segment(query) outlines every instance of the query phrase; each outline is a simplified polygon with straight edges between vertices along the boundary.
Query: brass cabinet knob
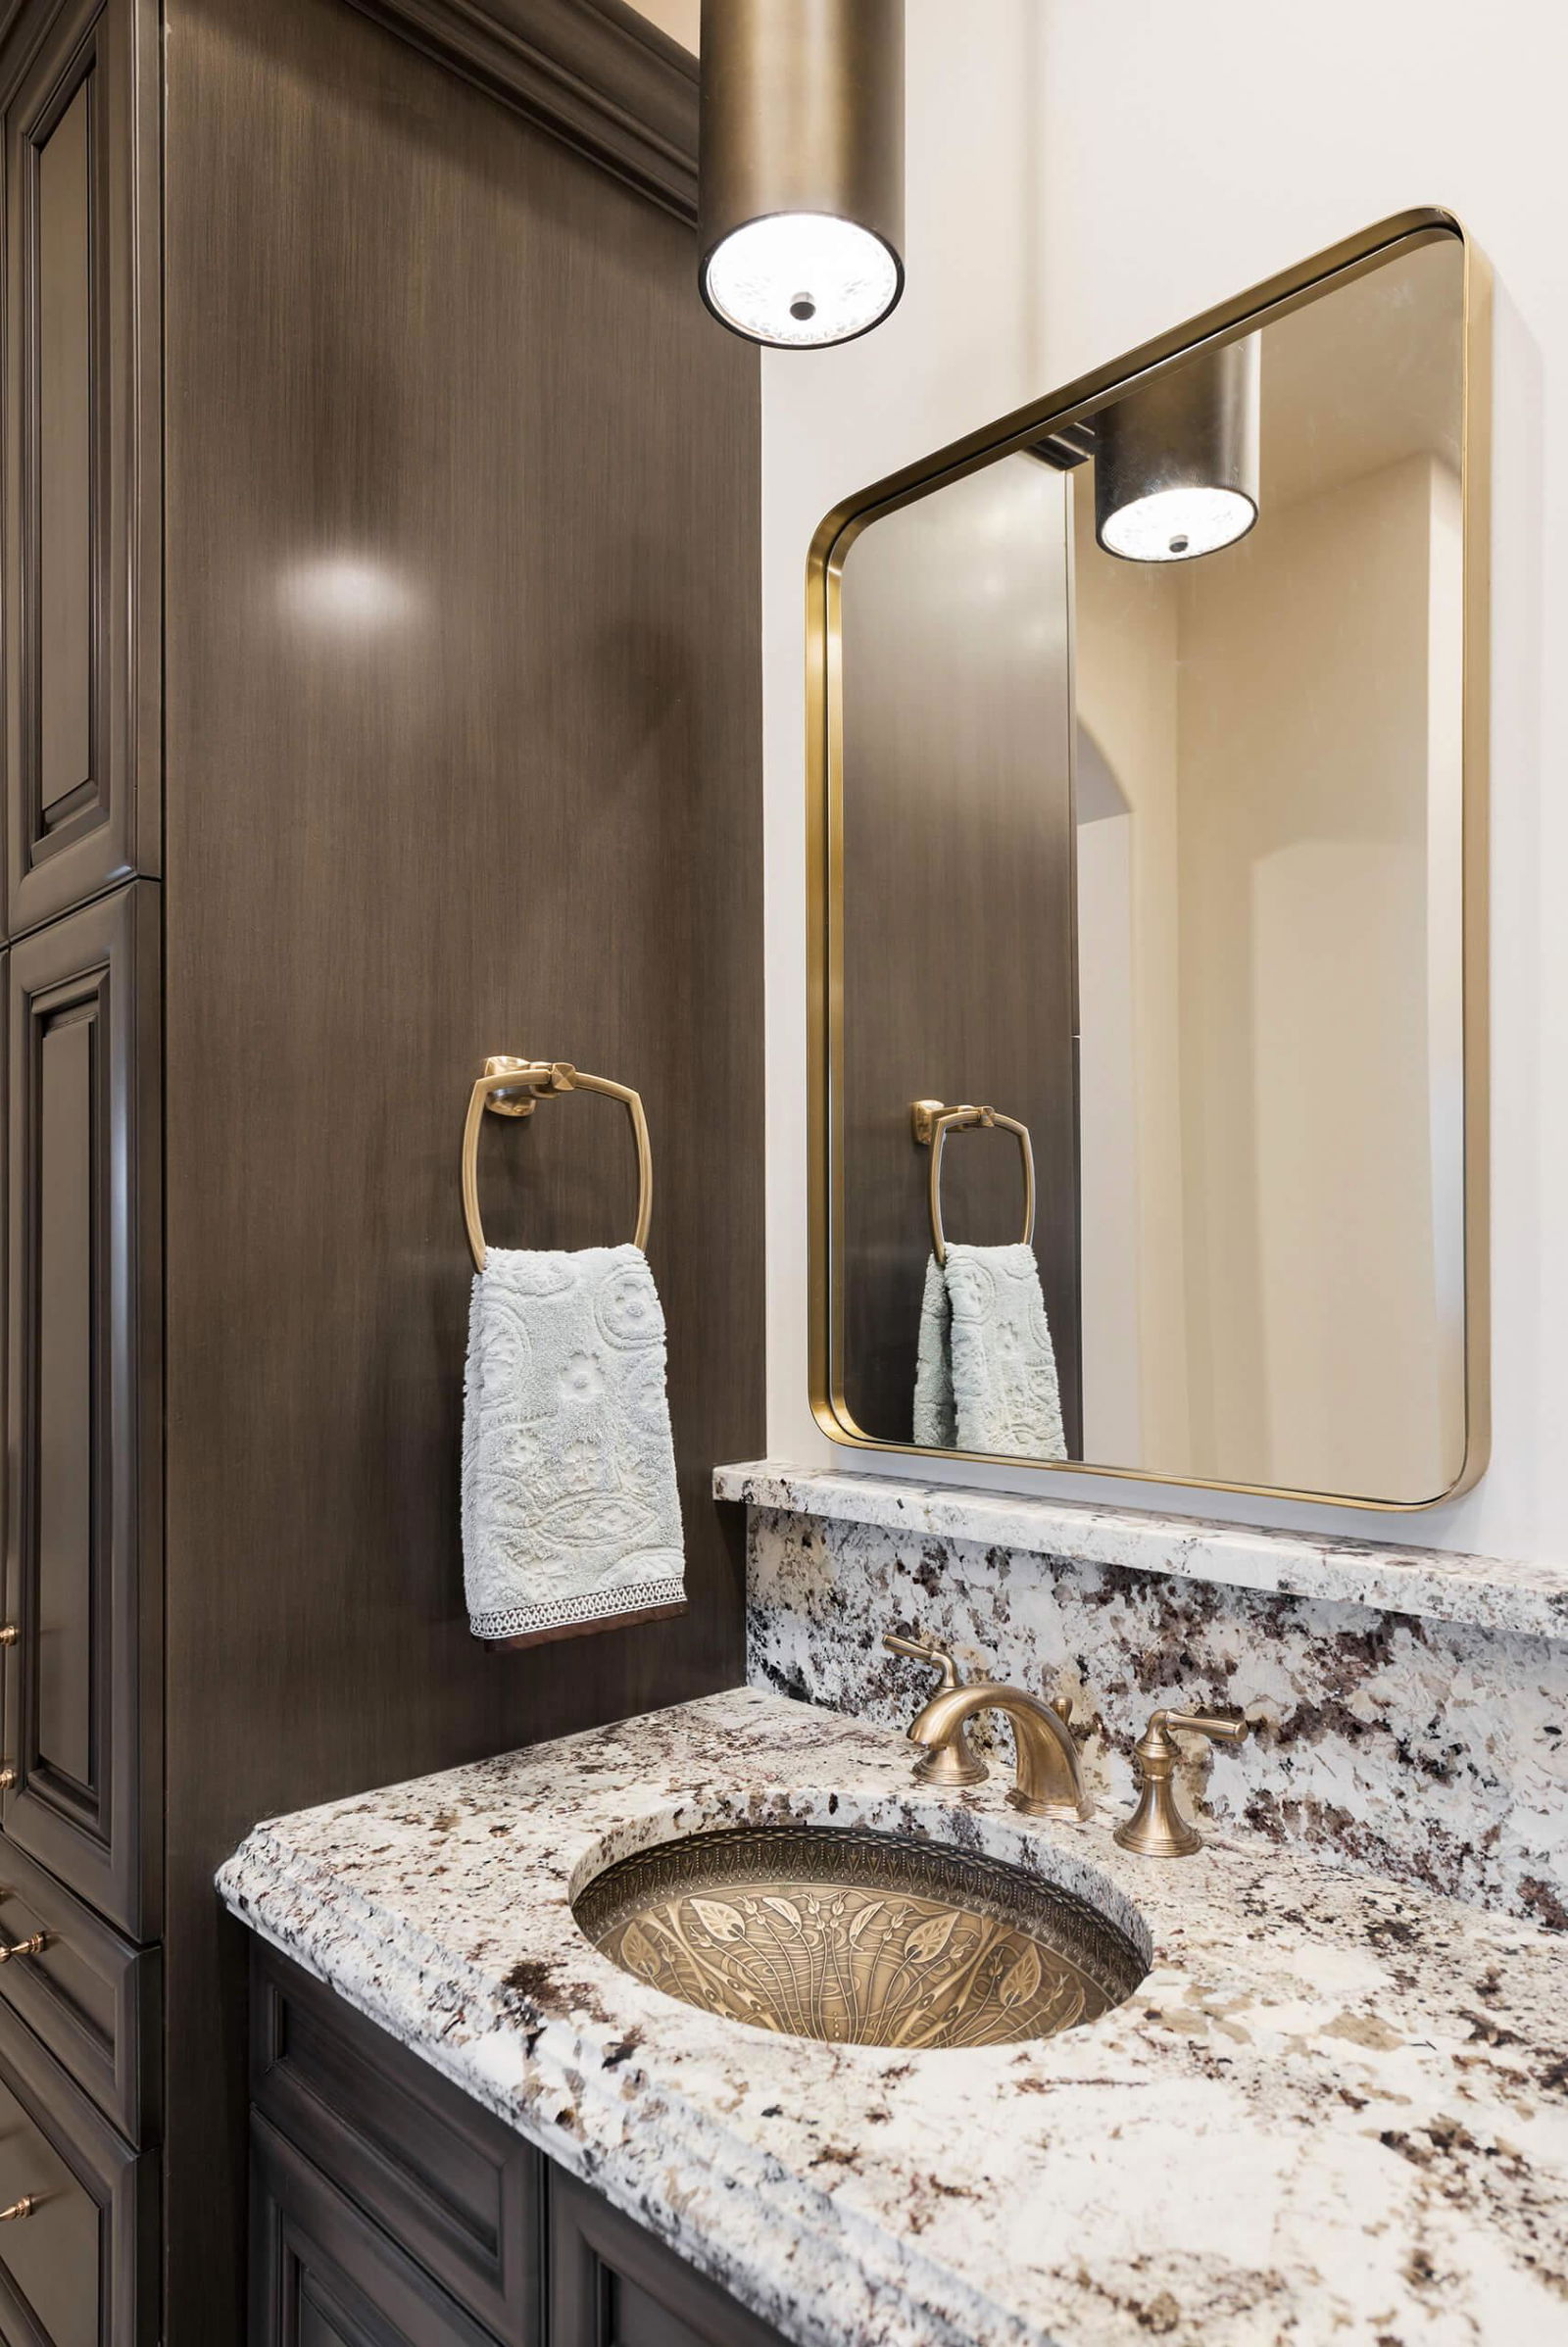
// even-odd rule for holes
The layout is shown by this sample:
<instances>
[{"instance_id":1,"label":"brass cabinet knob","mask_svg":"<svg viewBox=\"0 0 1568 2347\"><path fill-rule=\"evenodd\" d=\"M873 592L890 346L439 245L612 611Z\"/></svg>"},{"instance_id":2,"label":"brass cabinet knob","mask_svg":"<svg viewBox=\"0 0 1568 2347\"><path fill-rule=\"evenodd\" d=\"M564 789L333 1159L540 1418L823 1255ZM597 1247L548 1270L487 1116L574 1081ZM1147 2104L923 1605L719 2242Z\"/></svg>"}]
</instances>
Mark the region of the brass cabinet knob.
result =
<instances>
[{"instance_id":1,"label":"brass cabinet knob","mask_svg":"<svg viewBox=\"0 0 1568 2347\"><path fill-rule=\"evenodd\" d=\"M48 1943L45 1932L39 1931L23 1940L12 1944L0 1943L0 1966L15 1959L32 1957L42 1953Z\"/></svg>"},{"instance_id":2,"label":"brass cabinet knob","mask_svg":"<svg viewBox=\"0 0 1568 2347\"><path fill-rule=\"evenodd\" d=\"M14 1766L7 1765L0 1768L0 1790L10 1789L16 1786L19 1781L18 1772Z\"/></svg>"},{"instance_id":3,"label":"brass cabinet knob","mask_svg":"<svg viewBox=\"0 0 1568 2347\"><path fill-rule=\"evenodd\" d=\"M14 1622L0 1623L0 1647L8 1647L16 1645L20 1638L20 1627Z\"/></svg>"},{"instance_id":4,"label":"brass cabinet knob","mask_svg":"<svg viewBox=\"0 0 1568 2347\"><path fill-rule=\"evenodd\" d=\"M1233 1743L1246 1739L1249 1730L1246 1718L1157 1710L1152 1716L1144 1736L1134 1749L1141 1782L1140 1797L1133 1813L1115 1831L1114 1839L1120 1846L1149 1857L1177 1857L1194 1853L1201 1847L1201 1836L1181 1813L1176 1803L1173 1776L1180 1754L1170 1731L1201 1734L1212 1740Z\"/></svg>"},{"instance_id":5,"label":"brass cabinet knob","mask_svg":"<svg viewBox=\"0 0 1568 2347\"><path fill-rule=\"evenodd\" d=\"M29 2218L35 2211L37 2204L36 2196L28 2194L22 2197L10 2205L0 2210L0 2222L18 2221Z\"/></svg>"}]
</instances>

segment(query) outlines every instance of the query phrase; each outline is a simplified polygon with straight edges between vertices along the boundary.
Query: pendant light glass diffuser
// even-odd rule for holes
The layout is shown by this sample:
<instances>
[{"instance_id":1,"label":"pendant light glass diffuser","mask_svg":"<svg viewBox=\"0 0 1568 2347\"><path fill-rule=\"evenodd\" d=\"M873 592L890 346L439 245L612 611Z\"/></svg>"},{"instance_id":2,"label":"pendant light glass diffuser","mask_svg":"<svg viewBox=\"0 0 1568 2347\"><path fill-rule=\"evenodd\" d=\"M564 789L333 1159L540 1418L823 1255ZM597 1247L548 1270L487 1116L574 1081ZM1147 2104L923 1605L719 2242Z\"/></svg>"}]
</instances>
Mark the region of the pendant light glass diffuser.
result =
<instances>
[{"instance_id":1,"label":"pendant light glass diffuser","mask_svg":"<svg viewBox=\"0 0 1568 2347\"><path fill-rule=\"evenodd\" d=\"M1259 338L1253 335L1194 359L1126 396L1095 417L1096 526L1100 545L1113 555L1140 562L1177 562L1195 559L1232 544L1252 527L1258 513Z\"/></svg>"},{"instance_id":2,"label":"pendant light glass diffuser","mask_svg":"<svg viewBox=\"0 0 1568 2347\"><path fill-rule=\"evenodd\" d=\"M700 280L704 300L721 322L748 339L781 347L819 347L853 338L878 323L893 309L903 289L904 101L904 0L703 0L701 40Z\"/></svg>"}]
</instances>

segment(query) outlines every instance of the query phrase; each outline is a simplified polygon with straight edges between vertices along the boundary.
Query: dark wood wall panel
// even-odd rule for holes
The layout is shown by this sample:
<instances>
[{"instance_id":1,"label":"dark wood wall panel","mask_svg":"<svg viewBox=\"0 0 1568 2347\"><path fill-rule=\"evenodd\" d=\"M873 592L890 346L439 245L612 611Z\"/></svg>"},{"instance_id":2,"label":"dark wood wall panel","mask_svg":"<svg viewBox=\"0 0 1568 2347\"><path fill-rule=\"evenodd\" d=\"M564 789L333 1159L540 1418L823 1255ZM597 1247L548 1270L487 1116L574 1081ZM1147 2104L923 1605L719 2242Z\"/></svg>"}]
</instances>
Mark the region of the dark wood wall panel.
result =
<instances>
[{"instance_id":1,"label":"dark wood wall panel","mask_svg":"<svg viewBox=\"0 0 1568 2347\"><path fill-rule=\"evenodd\" d=\"M355 4L527 116L548 123L553 132L685 220L694 221L697 214L698 71L696 58L625 0L353 0Z\"/></svg>"},{"instance_id":2,"label":"dark wood wall panel","mask_svg":"<svg viewBox=\"0 0 1568 2347\"><path fill-rule=\"evenodd\" d=\"M22 940L9 954L8 1180L10 1203L7 1306L9 1320L7 1612L20 1634L5 1655L7 1760L18 1776L0 1805L5 1834L135 1938L156 1931L158 1876L160 1428L158 1407L160 1281L157 887L141 882Z\"/></svg>"},{"instance_id":3,"label":"dark wood wall panel","mask_svg":"<svg viewBox=\"0 0 1568 2347\"><path fill-rule=\"evenodd\" d=\"M4 495L6 917L12 935L39 925L132 874L159 871L160 694L157 125L157 22L143 0L72 0L52 13L24 10L0 44L6 220L7 330L4 363Z\"/></svg>"},{"instance_id":4,"label":"dark wood wall panel","mask_svg":"<svg viewBox=\"0 0 1568 2347\"><path fill-rule=\"evenodd\" d=\"M873 522L848 552L843 580L843 1086L842 1090L844 1392L853 1418L870 1436L909 1442L923 1276L931 1249L927 1150L913 1143L908 1109L916 1098L990 1104L1029 1125L1039 1187L1034 1246L1054 1342L1069 1455L1081 1455L1073 812L1068 747L1066 542L1062 476L1020 454ZM951 1134L942 1158L945 1234L983 1245L1014 1241L1021 1235L1022 1183L1016 1139L1001 1131Z\"/></svg>"},{"instance_id":5,"label":"dark wood wall panel","mask_svg":"<svg viewBox=\"0 0 1568 2347\"><path fill-rule=\"evenodd\" d=\"M238 1933L222 1974L211 1871L256 1818L736 1683L742 1672L743 1568L710 1497L711 1464L763 1442L758 362L701 310L688 229L337 0L182 0L169 9L169 505L168 1080L171 1882L170 2347L217 2347L239 2267L215 2206L242 2176ZM459 1549L458 1435L469 1278L457 1173L466 1097L488 1051L564 1056L642 1091L656 1156L651 1260L664 1302L692 1606L683 1619L499 1656L467 1635ZM607 1102L572 1097L485 1135L481 1198L498 1243L575 1246L630 1236L634 1183L623 1118Z\"/></svg>"}]
</instances>

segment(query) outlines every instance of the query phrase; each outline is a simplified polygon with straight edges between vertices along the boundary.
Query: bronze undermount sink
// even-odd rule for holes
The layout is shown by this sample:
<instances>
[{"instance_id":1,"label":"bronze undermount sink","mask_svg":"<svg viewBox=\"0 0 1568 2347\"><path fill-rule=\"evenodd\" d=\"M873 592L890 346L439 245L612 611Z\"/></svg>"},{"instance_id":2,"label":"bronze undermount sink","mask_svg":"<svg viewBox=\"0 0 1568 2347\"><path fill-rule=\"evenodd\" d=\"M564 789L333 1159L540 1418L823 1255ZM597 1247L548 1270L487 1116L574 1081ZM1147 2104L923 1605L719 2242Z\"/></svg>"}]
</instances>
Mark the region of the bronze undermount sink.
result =
<instances>
[{"instance_id":1,"label":"bronze undermount sink","mask_svg":"<svg viewBox=\"0 0 1568 2347\"><path fill-rule=\"evenodd\" d=\"M801 2037L919 2049L973 2046L1042 2038L1099 2018L1130 1995L1149 1968L1129 1937L1081 1897L998 1861L869 1830L764 1825L702 1833L620 1859L586 1884L573 1903L578 1926L603 1953L635 1978L707 2012Z\"/></svg>"}]
</instances>

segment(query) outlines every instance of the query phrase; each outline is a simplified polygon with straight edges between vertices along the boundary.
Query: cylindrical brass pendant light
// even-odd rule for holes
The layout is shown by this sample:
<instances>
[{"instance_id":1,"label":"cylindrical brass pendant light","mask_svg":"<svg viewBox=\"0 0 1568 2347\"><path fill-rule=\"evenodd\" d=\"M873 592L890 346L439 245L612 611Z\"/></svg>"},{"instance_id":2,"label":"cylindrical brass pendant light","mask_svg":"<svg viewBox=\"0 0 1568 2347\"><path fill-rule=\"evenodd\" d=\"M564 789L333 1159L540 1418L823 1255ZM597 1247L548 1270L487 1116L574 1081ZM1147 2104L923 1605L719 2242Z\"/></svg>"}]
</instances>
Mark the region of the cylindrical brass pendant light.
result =
<instances>
[{"instance_id":1,"label":"cylindrical brass pendant light","mask_svg":"<svg viewBox=\"0 0 1568 2347\"><path fill-rule=\"evenodd\" d=\"M904 0L703 0L701 31L700 281L704 300L722 323L751 340L787 347L818 347L854 338L878 323L893 309L904 287Z\"/></svg>"},{"instance_id":2,"label":"cylindrical brass pendant light","mask_svg":"<svg viewBox=\"0 0 1568 2347\"><path fill-rule=\"evenodd\" d=\"M1253 526L1258 513L1259 338L1254 334L1190 360L1102 411L1095 418L1096 521L1099 544L1110 553L1131 561L1159 562L1190 560L1232 544Z\"/></svg>"}]
</instances>

